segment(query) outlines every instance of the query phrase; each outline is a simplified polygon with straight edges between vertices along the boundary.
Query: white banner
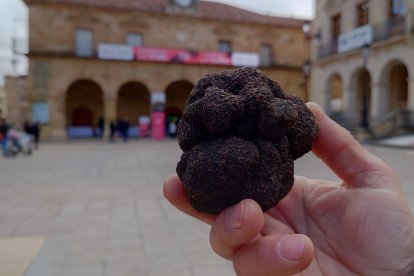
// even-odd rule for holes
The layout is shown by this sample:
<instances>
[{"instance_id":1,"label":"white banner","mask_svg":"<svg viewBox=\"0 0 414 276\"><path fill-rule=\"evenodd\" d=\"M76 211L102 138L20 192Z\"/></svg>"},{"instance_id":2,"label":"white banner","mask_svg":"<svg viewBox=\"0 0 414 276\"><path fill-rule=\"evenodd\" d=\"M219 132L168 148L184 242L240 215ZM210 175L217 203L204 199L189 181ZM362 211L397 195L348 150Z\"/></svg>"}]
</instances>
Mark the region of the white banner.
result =
<instances>
[{"instance_id":1,"label":"white banner","mask_svg":"<svg viewBox=\"0 0 414 276\"><path fill-rule=\"evenodd\" d=\"M152 93L151 94L151 102L152 104L159 103L165 104L166 102L166 96L165 92L154 92Z\"/></svg>"},{"instance_id":2,"label":"white banner","mask_svg":"<svg viewBox=\"0 0 414 276\"><path fill-rule=\"evenodd\" d=\"M233 52L231 57L233 66L241 66L254 67L258 67L260 62L260 59L259 54L250 52Z\"/></svg>"},{"instance_id":3,"label":"white banner","mask_svg":"<svg viewBox=\"0 0 414 276\"><path fill-rule=\"evenodd\" d=\"M341 53L363 47L365 45L372 43L373 39L373 33L372 26L370 25L365 25L363 26L355 29L349 32L341 34L338 39L338 52Z\"/></svg>"},{"instance_id":4,"label":"white banner","mask_svg":"<svg viewBox=\"0 0 414 276\"><path fill-rule=\"evenodd\" d=\"M45 102L34 102L32 105L32 120L41 124L48 124L50 119L50 115L49 104Z\"/></svg>"},{"instance_id":5,"label":"white banner","mask_svg":"<svg viewBox=\"0 0 414 276\"><path fill-rule=\"evenodd\" d=\"M98 45L98 56L100 59L115 60L125 60L130 61L134 59L134 51L132 46L127 45L115 44L102 43Z\"/></svg>"}]
</instances>

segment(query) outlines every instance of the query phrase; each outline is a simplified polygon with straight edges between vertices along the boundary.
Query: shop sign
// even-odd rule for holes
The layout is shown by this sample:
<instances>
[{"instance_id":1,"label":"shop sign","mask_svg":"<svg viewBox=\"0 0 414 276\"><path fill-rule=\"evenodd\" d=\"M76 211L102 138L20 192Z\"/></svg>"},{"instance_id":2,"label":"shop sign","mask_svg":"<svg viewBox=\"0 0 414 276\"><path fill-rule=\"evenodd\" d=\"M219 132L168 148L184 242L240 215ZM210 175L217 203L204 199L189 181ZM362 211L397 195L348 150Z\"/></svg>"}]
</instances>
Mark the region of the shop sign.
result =
<instances>
[{"instance_id":1,"label":"shop sign","mask_svg":"<svg viewBox=\"0 0 414 276\"><path fill-rule=\"evenodd\" d=\"M349 32L341 34L338 39L338 52L341 53L360 48L364 46L365 45L372 43L373 39L373 33L372 26L368 24L361 27L355 29Z\"/></svg>"},{"instance_id":2,"label":"shop sign","mask_svg":"<svg viewBox=\"0 0 414 276\"><path fill-rule=\"evenodd\" d=\"M258 67L259 65L260 59L259 54L250 52L233 52L232 55L231 59L233 67L234 66L239 66L254 67Z\"/></svg>"},{"instance_id":3,"label":"shop sign","mask_svg":"<svg viewBox=\"0 0 414 276\"><path fill-rule=\"evenodd\" d=\"M98 45L98 56L100 59L113 60L121 60L132 61L134 58L134 51L132 46L119 44L114 44L102 43Z\"/></svg>"}]
</instances>

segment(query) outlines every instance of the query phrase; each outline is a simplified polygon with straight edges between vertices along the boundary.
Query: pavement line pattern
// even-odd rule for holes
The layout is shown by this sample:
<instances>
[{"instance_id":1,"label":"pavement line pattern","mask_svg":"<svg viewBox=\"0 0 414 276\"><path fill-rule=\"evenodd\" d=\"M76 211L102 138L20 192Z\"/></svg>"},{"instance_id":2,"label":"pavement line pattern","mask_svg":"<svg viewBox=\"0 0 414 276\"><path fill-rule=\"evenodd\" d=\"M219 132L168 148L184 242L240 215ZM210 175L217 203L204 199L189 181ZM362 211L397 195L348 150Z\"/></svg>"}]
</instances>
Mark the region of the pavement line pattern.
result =
<instances>
[{"instance_id":1,"label":"pavement line pattern","mask_svg":"<svg viewBox=\"0 0 414 276\"><path fill-rule=\"evenodd\" d=\"M91 276L100 275L142 275L146 276L163 275L178 276L235 275L231 263L215 255L209 245L209 227L180 213L165 200L162 193L162 187L165 177L174 172L181 153L175 140L156 141L146 140L131 141L127 143L114 143L88 140L63 143L41 144L39 150L34 152L33 156L19 156L15 158L0 158L0 238L39 235L46 235L53 275L86 275ZM413 155L407 150L369 147L370 150L392 165L397 170L412 207L414 202L414 192L412 168L414 163ZM310 153L295 163L296 173L309 177L336 180L335 175Z\"/></svg>"}]
</instances>

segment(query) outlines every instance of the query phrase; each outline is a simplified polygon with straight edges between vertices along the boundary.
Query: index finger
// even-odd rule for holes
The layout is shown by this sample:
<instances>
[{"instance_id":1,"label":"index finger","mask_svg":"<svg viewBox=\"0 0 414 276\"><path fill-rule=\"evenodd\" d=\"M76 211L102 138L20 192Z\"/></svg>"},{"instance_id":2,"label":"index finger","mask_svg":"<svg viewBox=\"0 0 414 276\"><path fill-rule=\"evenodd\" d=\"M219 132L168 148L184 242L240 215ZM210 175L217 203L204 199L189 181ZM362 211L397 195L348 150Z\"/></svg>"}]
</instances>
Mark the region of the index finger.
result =
<instances>
[{"instance_id":1,"label":"index finger","mask_svg":"<svg viewBox=\"0 0 414 276\"><path fill-rule=\"evenodd\" d=\"M319 131L316 137L312 151L322 160L343 180L349 185L356 187L370 186L373 187L386 187L391 188L394 182L394 188L398 185L396 181L390 181L394 176L392 169L380 159L369 152L358 142L354 138L349 131L340 126L328 117L318 104L308 102L308 106L315 117L319 127Z\"/></svg>"},{"instance_id":2,"label":"index finger","mask_svg":"<svg viewBox=\"0 0 414 276\"><path fill-rule=\"evenodd\" d=\"M187 195L184 189L183 183L182 183L177 174L173 174L168 177L165 182L164 187L164 196L170 203L183 212L193 217L211 225L212 225L216 218L216 215L211 215L199 212L193 208Z\"/></svg>"}]
</instances>

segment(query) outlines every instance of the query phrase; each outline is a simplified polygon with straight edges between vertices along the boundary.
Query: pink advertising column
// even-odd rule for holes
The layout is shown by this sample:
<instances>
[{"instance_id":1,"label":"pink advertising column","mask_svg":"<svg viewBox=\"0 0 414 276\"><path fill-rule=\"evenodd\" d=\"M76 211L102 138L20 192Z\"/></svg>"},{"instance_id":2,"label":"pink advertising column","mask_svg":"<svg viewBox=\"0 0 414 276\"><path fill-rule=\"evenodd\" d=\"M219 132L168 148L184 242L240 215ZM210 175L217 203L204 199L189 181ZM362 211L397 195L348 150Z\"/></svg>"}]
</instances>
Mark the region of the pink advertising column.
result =
<instances>
[{"instance_id":1,"label":"pink advertising column","mask_svg":"<svg viewBox=\"0 0 414 276\"><path fill-rule=\"evenodd\" d=\"M165 138L166 123L165 104L166 99L165 94L164 92L155 92L151 94L152 112L151 116L152 132L152 138L155 139L160 140Z\"/></svg>"}]
</instances>

